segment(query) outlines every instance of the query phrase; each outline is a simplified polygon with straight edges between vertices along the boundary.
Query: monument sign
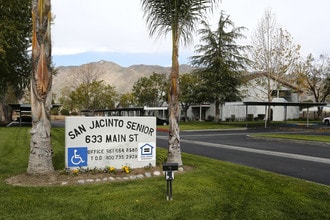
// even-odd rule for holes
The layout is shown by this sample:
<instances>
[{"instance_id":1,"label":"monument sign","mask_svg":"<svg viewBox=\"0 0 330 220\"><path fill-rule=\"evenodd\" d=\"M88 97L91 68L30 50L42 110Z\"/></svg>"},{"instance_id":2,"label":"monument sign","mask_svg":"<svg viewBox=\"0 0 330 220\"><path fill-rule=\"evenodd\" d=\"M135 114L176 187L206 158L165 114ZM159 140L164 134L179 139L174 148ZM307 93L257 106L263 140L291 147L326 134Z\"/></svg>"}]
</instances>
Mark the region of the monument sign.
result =
<instances>
[{"instance_id":1,"label":"monument sign","mask_svg":"<svg viewBox=\"0 0 330 220\"><path fill-rule=\"evenodd\" d=\"M155 167L156 153L156 117L66 117L65 122L65 159L67 168L81 167L84 168L103 168L110 166L120 169L123 166L127 165L133 168L139 168L151 165Z\"/></svg>"}]
</instances>

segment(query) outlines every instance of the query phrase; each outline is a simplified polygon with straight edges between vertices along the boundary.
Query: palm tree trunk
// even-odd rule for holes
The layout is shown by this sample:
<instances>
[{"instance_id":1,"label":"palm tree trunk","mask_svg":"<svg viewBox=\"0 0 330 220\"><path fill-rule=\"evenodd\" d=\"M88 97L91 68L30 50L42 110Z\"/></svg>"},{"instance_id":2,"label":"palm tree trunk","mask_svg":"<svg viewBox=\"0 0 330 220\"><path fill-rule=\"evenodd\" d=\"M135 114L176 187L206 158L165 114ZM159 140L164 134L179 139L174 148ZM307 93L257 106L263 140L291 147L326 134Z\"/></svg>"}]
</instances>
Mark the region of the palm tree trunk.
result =
<instances>
[{"instance_id":1,"label":"palm tree trunk","mask_svg":"<svg viewBox=\"0 0 330 220\"><path fill-rule=\"evenodd\" d=\"M173 41L172 50L172 59L171 80L171 84L169 102L169 132L168 149L168 153L167 162L178 163L180 167L183 165L181 157L180 135L179 132L179 123L180 109L178 97L179 91L179 65L178 61L179 35L177 29L173 27L172 32L172 43Z\"/></svg>"},{"instance_id":2,"label":"palm tree trunk","mask_svg":"<svg viewBox=\"0 0 330 220\"><path fill-rule=\"evenodd\" d=\"M50 31L51 15L51 4L50 0L32 0L32 20L33 24L32 47L32 68L31 91L31 105L32 123L30 147L30 154L27 172L30 174L44 174L53 172L54 168L52 162L52 152L50 138L50 130L51 126L50 122L51 94L52 77L50 65L51 61L51 35Z\"/></svg>"}]
</instances>

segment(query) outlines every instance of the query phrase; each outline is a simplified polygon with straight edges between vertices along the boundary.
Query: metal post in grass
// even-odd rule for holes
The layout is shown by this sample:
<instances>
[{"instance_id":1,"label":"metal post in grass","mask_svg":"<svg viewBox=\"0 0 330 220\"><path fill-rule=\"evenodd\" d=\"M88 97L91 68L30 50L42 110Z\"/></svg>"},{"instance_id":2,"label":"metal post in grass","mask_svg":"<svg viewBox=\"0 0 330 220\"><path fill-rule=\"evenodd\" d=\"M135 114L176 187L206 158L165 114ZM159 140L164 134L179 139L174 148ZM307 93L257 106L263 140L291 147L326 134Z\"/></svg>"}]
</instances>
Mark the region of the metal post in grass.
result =
<instances>
[{"instance_id":1,"label":"metal post in grass","mask_svg":"<svg viewBox=\"0 0 330 220\"><path fill-rule=\"evenodd\" d=\"M172 191L172 182L174 179L174 171L177 171L178 169L178 163L164 163L163 166L163 171L165 171L165 178L167 182L167 186L166 195L167 201L169 201L173 200Z\"/></svg>"}]
</instances>

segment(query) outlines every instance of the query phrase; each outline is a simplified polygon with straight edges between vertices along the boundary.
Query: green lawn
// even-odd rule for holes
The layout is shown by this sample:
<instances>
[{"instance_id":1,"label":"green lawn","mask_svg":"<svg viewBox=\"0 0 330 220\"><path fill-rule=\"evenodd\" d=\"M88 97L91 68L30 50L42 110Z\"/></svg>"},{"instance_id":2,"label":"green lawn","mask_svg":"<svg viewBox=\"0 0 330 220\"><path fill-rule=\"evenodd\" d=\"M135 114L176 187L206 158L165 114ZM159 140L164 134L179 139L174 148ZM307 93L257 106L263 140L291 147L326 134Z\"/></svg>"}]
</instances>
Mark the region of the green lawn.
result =
<instances>
[{"instance_id":1,"label":"green lawn","mask_svg":"<svg viewBox=\"0 0 330 220\"><path fill-rule=\"evenodd\" d=\"M186 122L180 121L180 130L193 130L214 129L231 129L240 128L242 129L247 127L250 128L254 128L258 127L260 128L264 128L265 124L265 122L260 120L258 121L221 121L220 123L210 122L206 122L192 121ZM275 122L267 123L267 127L286 127L290 125L298 126L302 128L306 128L306 121L302 120L297 120L299 121L287 121L286 123L282 122ZM310 124L314 123L317 124L321 122L316 121L309 121ZM169 127L167 126L158 126L156 127L166 129Z\"/></svg>"},{"instance_id":2,"label":"green lawn","mask_svg":"<svg viewBox=\"0 0 330 220\"><path fill-rule=\"evenodd\" d=\"M213 129L224 129L241 128L245 128L246 126L247 125L243 122L234 122L230 123L224 122L220 123L208 122L200 122L196 121L192 122L182 122L181 120L180 125L180 130L194 130ZM159 128L168 129L168 125L166 126L157 126L157 128Z\"/></svg>"},{"instance_id":3,"label":"green lawn","mask_svg":"<svg viewBox=\"0 0 330 220\"><path fill-rule=\"evenodd\" d=\"M253 137L257 137L274 138L286 139L297 140L309 141L326 142L330 143L330 136L328 135L317 135L299 134L269 134L263 133L265 134L254 134L250 135Z\"/></svg>"},{"instance_id":4,"label":"green lawn","mask_svg":"<svg viewBox=\"0 0 330 220\"><path fill-rule=\"evenodd\" d=\"M7 177L25 172L28 160L30 132L28 128L0 128L0 219L118 219L263 219L330 219L330 187L233 164L202 157L186 154L182 154L184 164L194 168L193 170L183 174L177 174L173 183L173 201L166 201L166 182L163 177L158 177L122 182L87 185L40 187L24 187L7 185L3 182ZM59 170L64 168L64 129L52 128L52 140L54 152L54 167ZM157 148L157 159L165 157L167 151Z\"/></svg>"}]
</instances>

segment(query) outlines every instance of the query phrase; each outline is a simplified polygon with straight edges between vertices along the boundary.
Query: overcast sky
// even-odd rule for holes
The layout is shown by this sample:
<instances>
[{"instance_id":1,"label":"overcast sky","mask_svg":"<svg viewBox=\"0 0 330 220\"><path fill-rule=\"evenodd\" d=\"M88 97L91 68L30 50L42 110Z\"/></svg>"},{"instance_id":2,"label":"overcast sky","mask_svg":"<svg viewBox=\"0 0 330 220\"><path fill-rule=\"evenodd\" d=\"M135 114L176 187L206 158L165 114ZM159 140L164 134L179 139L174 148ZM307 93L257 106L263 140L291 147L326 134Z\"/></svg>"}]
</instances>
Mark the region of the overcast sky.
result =
<instances>
[{"instance_id":1,"label":"overcast sky","mask_svg":"<svg viewBox=\"0 0 330 220\"><path fill-rule=\"evenodd\" d=\"M115 62L122 66L128 66L138 64L145 64L167 66L171 66L171 44L170 37L157 39L149 37L141 8L140 0L52 0L52 9L55 19L52 27L53 55L53 60L56 66L80 65L86 63L103 60ZM216 27L220 10L224 11L236 25L248 28L244 33L248 38L246 43L250 43L250 37L257 27L266 10L270 8L276 17L277 24L287 30L293 38L295 43L302 46L301 52L304 57L310 52L316 57L321 54L330 54L330 30L329 26L330 18L330 0L324 0L223 0L220 6L209 19L213 31ZM197 34L195 42L187 47L180 46L180 64L189 63L189 57L194 55L194 44L199 44Z\"/></svg>"}]
</instances>

